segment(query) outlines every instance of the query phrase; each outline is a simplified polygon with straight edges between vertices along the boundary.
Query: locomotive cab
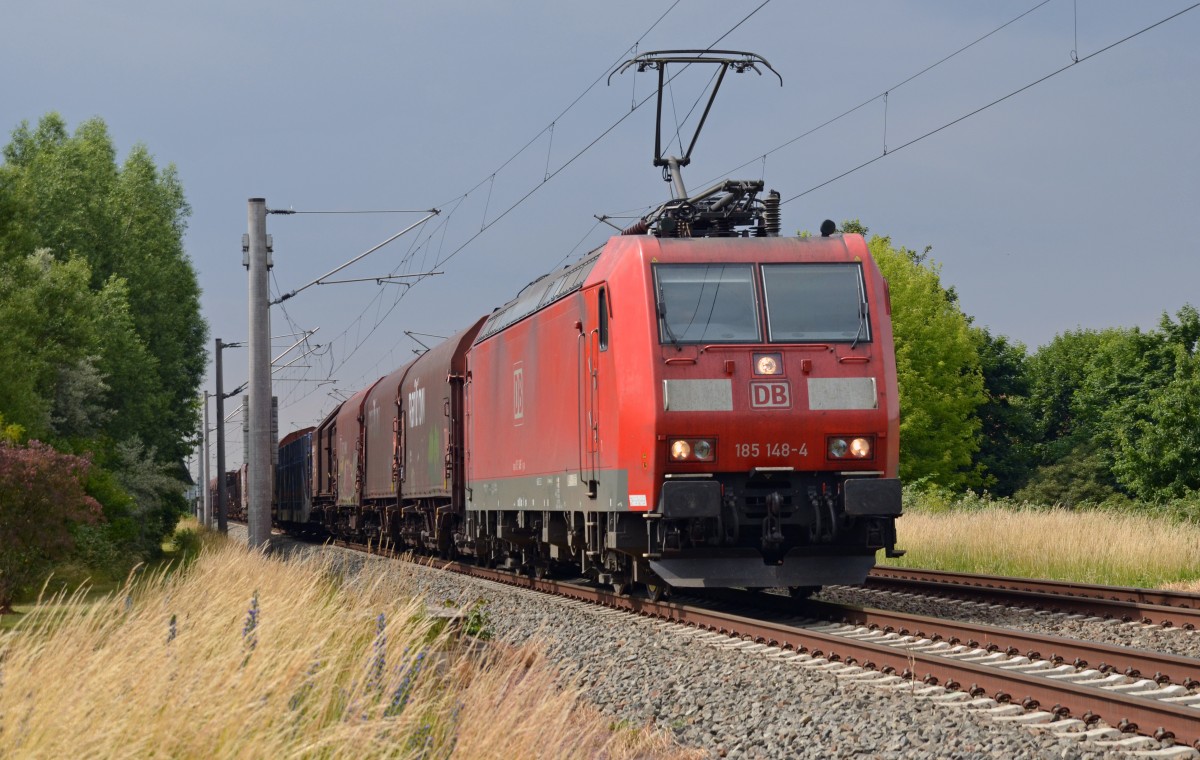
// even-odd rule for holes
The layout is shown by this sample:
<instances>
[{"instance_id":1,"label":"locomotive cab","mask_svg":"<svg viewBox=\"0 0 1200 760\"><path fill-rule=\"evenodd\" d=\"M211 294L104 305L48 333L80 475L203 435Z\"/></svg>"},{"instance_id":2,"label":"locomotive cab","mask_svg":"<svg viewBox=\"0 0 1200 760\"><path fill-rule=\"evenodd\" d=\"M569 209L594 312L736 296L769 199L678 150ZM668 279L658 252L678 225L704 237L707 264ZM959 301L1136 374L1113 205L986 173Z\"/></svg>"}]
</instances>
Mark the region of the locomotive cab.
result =
<instances>
[{"instance_id":1,"label":"locomotive cab","mask_svg":"<svg viewBox=\"0 0 1200 760\"><path fill-rule=\"evenodd\" d=\"M860 235L819 239L639 239L649 316L647 380L654 388L654 408L644 410L654 418L653 482L644 484L649 492L645 557L652 572L673 586L807 587L863 582L878 550L895 551L895 519L900 513L898 466L898 408L888 311L883 281ZM631 509L635 509L636 478L630 476Z\"/></svg>"}]
</instances>

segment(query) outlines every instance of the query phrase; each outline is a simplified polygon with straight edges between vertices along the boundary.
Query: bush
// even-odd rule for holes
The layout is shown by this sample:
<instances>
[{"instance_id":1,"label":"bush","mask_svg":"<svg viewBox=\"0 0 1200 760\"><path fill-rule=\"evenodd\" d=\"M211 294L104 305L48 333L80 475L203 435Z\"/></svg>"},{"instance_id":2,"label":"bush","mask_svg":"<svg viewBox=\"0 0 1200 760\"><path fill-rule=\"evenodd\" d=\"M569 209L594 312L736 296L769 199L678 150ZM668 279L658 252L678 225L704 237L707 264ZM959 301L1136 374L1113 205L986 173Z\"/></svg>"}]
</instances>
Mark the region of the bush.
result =
<instances>
[{"instance_id":1,"label":"bush","mask_svg":"<svg viewBox=\"0 0 1200 760\"><path fill-rule=\"evenodd\" d=\"M101 505L85 492L84 485L91 467L89 459L59 452L37 441L31 441L26 447L0 441L0 611L8 611L17 592L35 581L53 562L66 556L74 547L73 528L79 524L94 523L103 517Z\"/></svg>"},{"instance_id":2,"label":"bush","mask_svg":"<svg viewBox=\"0 0 1200 760\"><path fill-rule=\"evenodd\" d=\"M1025 486L1017 491L1015 495L1019 500L1045 504L1058 504L1070 508L1086 505L1097 505L1122 497L1102 453L1090 444L1076 448L1059 461L1039 467Z\"/></svg>"},{"instance_id":3,"label":"bush","mask_svg":"<svg viewBox=\"0 0 1200 760\"><path fill-rule=\"evenodd\" d=\"M201 549L203 544L202 540L197 530L190 528L185 528L176 531L173 537L173 544L175 549L179 554L181 560L188 560L196 557Z\"/></svg>"},{"instance_id":4,"label":"bush","mask_svg":"<svg viewBox=\"0 0 1200 760\"><path fill-rule=\"evenodd\" d=\"M111 524L106 523L98 524L81 524L74 526L72 531L75 547L72 559L85 568L96 578L107 580L119 580L127 573L131 566L129 554L123 547Z\"/></svg>"},{"instance_id":5,"label":"bush","mask_svg":"<svg viewBox=\"0 0 1200 760\"><path fill-rule=\"evenodd\" d=\"M904 485L902 492L902 506L905 511L932 513L947 513L957 511L979 511L991 508L1014 509L1031 506L1026 503L1018 501L1010 497L993 495L987 491L976 492L970 489L963 493L958 493L937 485L918 483Z\"/></svg>"}]
</instances>

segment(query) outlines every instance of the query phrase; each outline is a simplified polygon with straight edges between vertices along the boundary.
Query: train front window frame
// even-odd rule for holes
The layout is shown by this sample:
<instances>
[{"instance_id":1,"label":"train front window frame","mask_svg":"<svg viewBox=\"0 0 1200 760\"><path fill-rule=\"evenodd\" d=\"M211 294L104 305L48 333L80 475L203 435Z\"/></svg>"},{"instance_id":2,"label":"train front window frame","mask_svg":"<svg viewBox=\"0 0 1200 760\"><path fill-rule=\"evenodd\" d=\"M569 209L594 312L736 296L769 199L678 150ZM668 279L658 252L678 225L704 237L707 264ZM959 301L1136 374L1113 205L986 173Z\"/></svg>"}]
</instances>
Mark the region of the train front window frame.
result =
<instances>
[{"instance_id":1,"label":"train front window frame","mask_svg":"<svg viewBox=\"0 0 1200 760\"><path fill-rule=\"evenodd\" d=\"M862 268L860 263L823 262L819 263L774 263L761 265L766 310L768 341L772 343L839 343L843 342L870 343L872 338Z\"/></svg>"},{"instance_id":2,"label":"train front window frame","mask_svg":"<svg viewBox=\"0 0 1200 760\"><path fill-rule=\"evenodd\" d=\"M660 343L665 344L761 343L761 331L754 264L745 263L713 263L709 264L655 264L654 269L655 300Z\"/></svg>"}]
</instances>

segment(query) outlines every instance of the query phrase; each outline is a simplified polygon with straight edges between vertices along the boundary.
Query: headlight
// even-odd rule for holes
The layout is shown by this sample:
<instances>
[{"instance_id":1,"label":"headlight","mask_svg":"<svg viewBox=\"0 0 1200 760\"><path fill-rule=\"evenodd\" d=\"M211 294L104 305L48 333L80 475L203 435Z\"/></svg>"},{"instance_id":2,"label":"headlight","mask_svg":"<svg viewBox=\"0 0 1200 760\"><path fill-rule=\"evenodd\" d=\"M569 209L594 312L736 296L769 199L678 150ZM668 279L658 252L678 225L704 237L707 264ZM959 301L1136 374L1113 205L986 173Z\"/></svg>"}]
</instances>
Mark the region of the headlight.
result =
<instances>
[{"instance_id":1,"label":"headlight","mask_svg":"<svg viewBox=\"0 0 1200 760\"><path fill-rule=\"evenodd\" d=\"M827 440L827 453L830 459L871 459L873 450L873 439L869 437L832 437Z\"/></svg>"},{"instance_id":2,"label":"headlight","mask_svg":"<svg viewBox=\"0 0 1200 760\"><path fill-rule=\"evenodd\" d=\"M698 461L705 462L714 460L715 450L714 442L709 439L677 439L671 441L669 450L671 459L677 462Z\"/></svg>"},{"instance_id":3,"label":"headlight","mask_svg":"<svg viewBox=\"0 0 1200 760\"><path fill-rule=\"evenodd\" d=\"M690 444L684 440L676 440L671 445L670 451L672 459L679 461L688 459L691 454L692 449Z\"/></svg>"},{"instance_id":4,"label":"headlight","mask_svg":"<svg viewBox=\"0 0 1200 760\"><path fill-rule=\"evenodd\" d=\"M781 354L754 354L754 371L756 375L776 375L781 373Z\"/></svg>"}]
</instances>

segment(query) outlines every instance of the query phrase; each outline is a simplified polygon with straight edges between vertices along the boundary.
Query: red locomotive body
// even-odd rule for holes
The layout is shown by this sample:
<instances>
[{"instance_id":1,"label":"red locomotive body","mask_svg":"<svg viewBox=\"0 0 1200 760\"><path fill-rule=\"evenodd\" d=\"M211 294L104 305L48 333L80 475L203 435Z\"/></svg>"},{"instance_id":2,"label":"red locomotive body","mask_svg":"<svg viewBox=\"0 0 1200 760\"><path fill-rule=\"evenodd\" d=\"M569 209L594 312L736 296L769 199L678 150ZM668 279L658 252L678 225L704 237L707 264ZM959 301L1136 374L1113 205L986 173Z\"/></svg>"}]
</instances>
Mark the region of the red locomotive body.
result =
<instances>
[{"instance_id":1,"label":"red locomotive body","mask_svg":"<svg viewBox=\"0 0 1200 760\"><path fill-rule=\"evenodd\" d=\"M571 269L529 285L515 301L491 315L468 358L468 546L478 542L491 554L511 555L505 546L520 547L524 565L580 560L587 545L613 581L648 580L680 585L806 586L861 581L879 548L892 546L899 503L896 383L886 291L861 237L664 239L624 235Z\"/></svg>"}]
</instances>

